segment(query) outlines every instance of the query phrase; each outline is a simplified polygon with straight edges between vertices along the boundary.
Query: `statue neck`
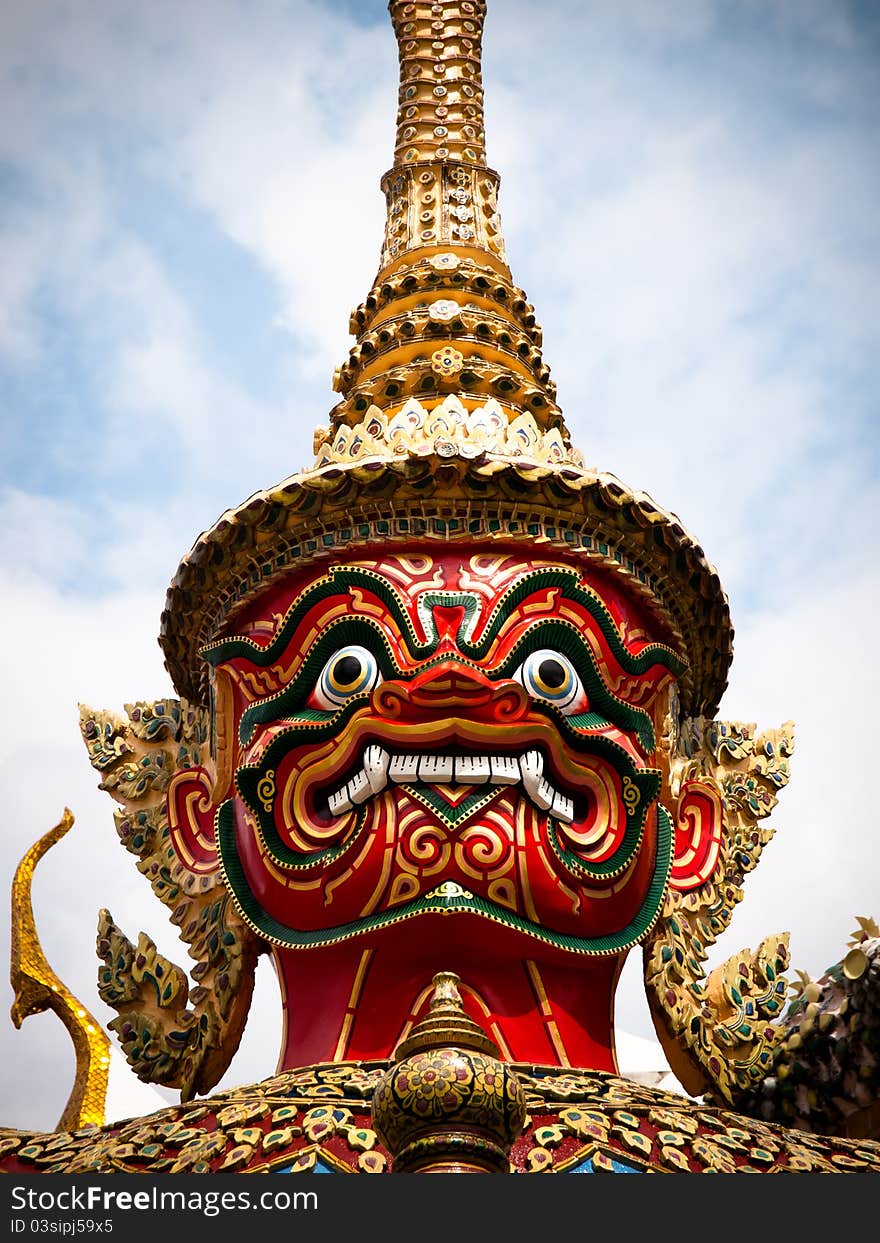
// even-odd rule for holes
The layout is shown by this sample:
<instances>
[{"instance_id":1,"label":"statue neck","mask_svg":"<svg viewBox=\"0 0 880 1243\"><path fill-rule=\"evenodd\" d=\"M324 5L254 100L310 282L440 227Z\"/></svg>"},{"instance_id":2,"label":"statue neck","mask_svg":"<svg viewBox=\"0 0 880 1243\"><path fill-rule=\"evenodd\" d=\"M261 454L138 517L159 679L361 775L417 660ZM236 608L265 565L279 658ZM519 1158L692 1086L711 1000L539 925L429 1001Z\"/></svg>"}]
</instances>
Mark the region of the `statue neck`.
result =
<instances>
[{"instance_id":1,"label":"statue neck","mask_svg":"<svg viewBox=\"0 0 880 1243\"><path fill-rule=\"evenodd\" d=\"M459 976L465 1009L499 1045L504 1060L617 1072L613 1039L613 995L623 958L603 957L584 959L579 969L570 958L538 946L532 959L514 957L494 928L475 930L472 921L454 916L427 917L420 928L380 939L369 946L360 940L306 951L277 947L273 954L281 983L285 1020L279 1071L329 1061L390 1059L397 1044L427 1010L434 975L447 970Z\"/></svg>"}]
</instances>

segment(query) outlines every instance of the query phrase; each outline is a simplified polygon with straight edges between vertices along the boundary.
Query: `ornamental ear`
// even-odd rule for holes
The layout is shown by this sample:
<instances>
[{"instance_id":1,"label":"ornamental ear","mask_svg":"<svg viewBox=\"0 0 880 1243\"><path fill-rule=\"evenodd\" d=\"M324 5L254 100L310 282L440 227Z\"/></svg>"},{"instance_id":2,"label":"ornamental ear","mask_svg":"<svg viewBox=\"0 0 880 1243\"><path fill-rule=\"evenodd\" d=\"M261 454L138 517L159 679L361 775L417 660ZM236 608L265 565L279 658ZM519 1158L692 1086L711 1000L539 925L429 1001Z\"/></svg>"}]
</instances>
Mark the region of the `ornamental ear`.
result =
<instances>
[{"instance_id":1,"label":"ornamental ear","mask_svg":"<svg viewBox=\"0 0 880 1243\"><path fill-rule=\"evenodd\" d=\"M238 1048L252 994L255 968L261 944L236 912L226 887L214 841L214 808L225 796L223 780L209 755L208 736L212 724L205 708L181 700L166 699L126 704L126 718L81 706L81 727L92 764L101 775L101 787L121 805L114 814L119 837L168 910L195 963L190 974L198 986L191 991L187 972L162 957L146 933L132 943L104 910L98 927L99 996L118 1016L108 1025L118 1036L127 1061L141 1080L179 1089L183 1101L206 1092L220 1080Z\"/></svg>"},{"instance_id":2,"label":"ornamental ear","mask_svg":"<svg viewBox=\"0 0 880 1243\"><path fill-rule=\"evenodd\" d=\"M727 927L741 897L744 876L755 868L774 829L761 823L776 805L778 793L787 784L794 741L792 723L756 734L755 725L693 718L682 721L671 747L669 788L678 791L674 862L664 910L644 944L645 984L656 1031L672 1068L687 1092L696 1097L708 1091L729 1105L751 1093L771 1071L779 1036L777 1023L787 987L784 974L788 961L787 933L766 938L756 950L735 955L706 977L706 963L710 947Z\"/></svg>"},{"instance_id":3,"label":"ornamental ear","mask_svg":"<svg viewBox=\"0 0 880 1243\"><path fill-rule=\"evenodd\" d=\"M699 887L711 876L719 860L723 826L723 802L717 785L711 778L704 778L697 780L686 781L681 788L676 810L675 825L674 857L670 880L671 888L684 892Z\"/></svg>"},{"instance_id":4,"label":"ornamental ear","mask_svg":"<svg viewBox=\"0 0 880 1243\"><path fill-rule=\"evenodd\" d=\"M214 815L216 810L212 797L213 782L207 770L200 766L178 772L169 785L167 793L167 804L169 835L175 852L188 871L198 875L214 874L218 868L218 856L214 832Z\"/></svg>"}]
</instances>

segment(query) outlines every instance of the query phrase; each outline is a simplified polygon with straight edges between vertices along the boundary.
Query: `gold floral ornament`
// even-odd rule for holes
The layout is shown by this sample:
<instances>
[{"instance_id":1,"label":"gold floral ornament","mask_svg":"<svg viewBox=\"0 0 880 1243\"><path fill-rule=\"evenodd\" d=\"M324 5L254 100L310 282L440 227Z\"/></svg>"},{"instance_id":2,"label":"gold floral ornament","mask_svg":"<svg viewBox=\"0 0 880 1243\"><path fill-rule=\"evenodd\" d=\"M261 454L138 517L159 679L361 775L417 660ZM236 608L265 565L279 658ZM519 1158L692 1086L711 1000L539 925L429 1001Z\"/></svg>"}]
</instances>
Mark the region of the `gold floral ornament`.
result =
<instances>
[{"instance_id":1,"label":"gold floral ornament","mask_svg":"<svg viewBox=\"0 0 880 1243\"><path fill-rule=\"evenodd\" d=\"M464 368L464 357L462 353L451 346L447 346L437 351L431 357L431 363L432 371L442 379L449 380L455 379Z\"/></svg>"},{"instance_id":2,"label":"gold floral ornament","mask_svg":"<svg viewBox=\"0 0 880 1243\"><path fill-rule=\"evenodd\" d=\"M543 430L531 414L523 413L511 419L501 403L491 398L483 403L468 405L456 394L449 394L440 404L428 407L412 397L391 417L375 406L370 407L363 421L353 427L340 425L331 439L330 435L320 440L315 468L308 475L315 477L328 466L380 462L411 457L460 457L466 460L486 457L488 472L492 472L492 463L522 462L538 470L567 465L580 469L584 466L580 455L567 444L559 428Z\"/></svg>"},{"instance_id":3,"label":"gold floral ornament","mask_svg":"<svg viewBox=\"0 0 880 1243\"><path fill-rule=\"evenodd\" d=\"M308 1172L318 1165L342 1173L385 1173L390 1163L369 1120L369 1099L389 1066L385 1062L370 1067L326 1064L284 1072L257 1085L232 1089L203 1104L169 1107L155 1114L104 1127L38 1134L0 1128L0 1158L10 1154L31 1173L121 1172L125 1173L210 1172L242 1157L241 1145L254 1149L249 1164L236 1166L244 1172ZM603 1072L548 1074L548 1068L517 1065L513 1068L529 1109L542 1117L533 1127L529 1119L512 1155L517 1172L575 1173L588 1161L595 1170L614 1172L616 1162L633 1169L717 1172L733 1168L742 1173L880 1171L880 1144L819 1135L733 1114L716 1106L700 1106L680 1095L660 1092ZM319 1142L304 1132L327 1121ZM320 1105L330 1091L334 1103Z\"/></svg>"},{"instance_id":4,"label":"gold floral ornament","mask_svg":"<svg viewBox=\"0 0 880 1243\"><path fill-rule=\"evenodd\" d=\"M445 273L457 271L461 264L461 261L457 255L450 252L435 255L430 258L429 262L432 268L437 272L443 272Z\"/></svg>"}]
</instances>

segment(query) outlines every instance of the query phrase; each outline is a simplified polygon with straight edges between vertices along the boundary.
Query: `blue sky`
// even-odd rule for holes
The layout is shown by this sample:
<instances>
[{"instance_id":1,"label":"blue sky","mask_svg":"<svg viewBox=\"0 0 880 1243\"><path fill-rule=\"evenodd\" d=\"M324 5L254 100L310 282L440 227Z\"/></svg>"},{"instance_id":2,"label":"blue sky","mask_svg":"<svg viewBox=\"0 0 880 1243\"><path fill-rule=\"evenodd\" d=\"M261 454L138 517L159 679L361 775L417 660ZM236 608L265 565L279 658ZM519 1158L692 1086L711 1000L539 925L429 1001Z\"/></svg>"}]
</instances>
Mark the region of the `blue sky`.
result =
<instances>
[{"instance_id":1,"label":"blue sky","mask_svg":"<svg viewBox=\"0 0 880 1243\"><path fill-rule=\"evenodd\" d=\"M0 16L0 574L5 691L0 767L8 808L0 881L5 886L21 853L71 805L78 824L39 873L35 894L47 950L58 971L102 1019L92 955L96 909L106 904L131 935L143 927L180 961L174 930L121 849L77 735L77 701L108 708L170 692L156 640L165 589L182 555L223 510L309 463L313 431L334 403L329 380L348 350L347 317L375 276L385 212L378 182L392 159L396 103L396 49L383 0L204 0L192 5L8 0ZM773 819L778 830L712 963L773 931L791 929L794 964L816 973L840 956L857 914L880 916L872 808L872 707L878 691L873 626L878 604L878 379L880 10L874 5L815 0L493 0L483 55L489 162L502 173L501 209L512 272L535 304L566 419L588 462L648 492L699 537L728 590L737 636L733 671L720 716L772 725L793 717L798 728L792 780ZM30 1038L0 1024L1 1055L33 1081L49 1056L57 1063L38 1089L4 1091L2 1122L53 1126L70 1086L64 1033L51 1016L29 1020ZM230 1083L272 1072L276 1049L250 1032ZM629 967L618 1015L623 1027L648 1034L646 1017Z\"/></svg>"}]
</instances>

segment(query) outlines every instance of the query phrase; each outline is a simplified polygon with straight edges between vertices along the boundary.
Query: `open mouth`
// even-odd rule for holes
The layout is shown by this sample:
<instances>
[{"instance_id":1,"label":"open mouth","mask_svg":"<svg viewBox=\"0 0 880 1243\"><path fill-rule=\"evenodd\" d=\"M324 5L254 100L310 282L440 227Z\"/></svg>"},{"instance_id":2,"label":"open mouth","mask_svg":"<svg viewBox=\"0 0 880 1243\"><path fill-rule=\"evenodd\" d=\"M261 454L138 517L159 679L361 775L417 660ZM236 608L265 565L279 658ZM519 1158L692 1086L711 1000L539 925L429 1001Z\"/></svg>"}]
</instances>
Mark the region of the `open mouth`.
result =
<instances>
[{"instance_id":1,"label":"open mouth","mask_svg":"<svg viewBox=\"0 0 880 1243\"><path fill-rule=\"evenodd\" d=\"M539 749L531 748L520 755L459 753L441 754L392 752L379 744L371 743L364 749L359 765L349 772L347 778L325 795L328 815L338 816L353 809L392 785L481 788L520 786L534 806L568 825L581 818L576 804L580 799L561 790L545 775L545 758Z\"/></svg>"}]
</instances>

